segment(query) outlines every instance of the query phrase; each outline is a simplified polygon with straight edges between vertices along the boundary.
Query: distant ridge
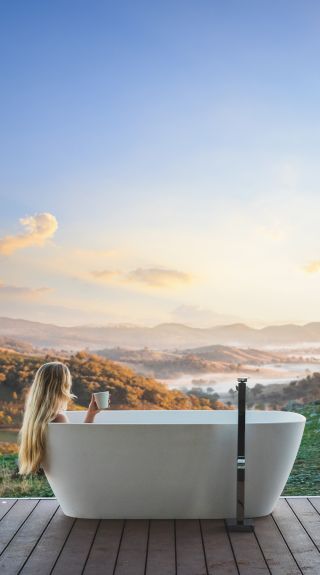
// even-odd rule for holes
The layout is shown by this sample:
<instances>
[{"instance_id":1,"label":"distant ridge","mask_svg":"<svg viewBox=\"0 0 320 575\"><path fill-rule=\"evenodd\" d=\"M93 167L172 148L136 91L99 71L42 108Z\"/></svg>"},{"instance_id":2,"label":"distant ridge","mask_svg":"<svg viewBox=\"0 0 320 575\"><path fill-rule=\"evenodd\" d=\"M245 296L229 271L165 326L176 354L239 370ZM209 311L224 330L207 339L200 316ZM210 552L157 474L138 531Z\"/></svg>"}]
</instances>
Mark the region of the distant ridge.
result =
<instances>
[{"instance_id":1,"label":"distant ridge","mask_svg":"<svg viewBox=\"0 0 320 575\"><path fill-rule=\"evenodd\" d=\"M102 326L73 326L67 327L31 321L27 320L2 317L0 321L0 336L14 338L36 346L67 350L111 348L118 346L138 349L145 346L155 349L181 349L219 344L224 345L247 346L285 345L320 344L320 322L312 322L301 326L293 324L288 324L258 328L253 328L242 323L237 323L206 328L196 328L178 323L169 323L159 324L153 327L148 327L125 324Z\"/></svg>"}]
</instances>

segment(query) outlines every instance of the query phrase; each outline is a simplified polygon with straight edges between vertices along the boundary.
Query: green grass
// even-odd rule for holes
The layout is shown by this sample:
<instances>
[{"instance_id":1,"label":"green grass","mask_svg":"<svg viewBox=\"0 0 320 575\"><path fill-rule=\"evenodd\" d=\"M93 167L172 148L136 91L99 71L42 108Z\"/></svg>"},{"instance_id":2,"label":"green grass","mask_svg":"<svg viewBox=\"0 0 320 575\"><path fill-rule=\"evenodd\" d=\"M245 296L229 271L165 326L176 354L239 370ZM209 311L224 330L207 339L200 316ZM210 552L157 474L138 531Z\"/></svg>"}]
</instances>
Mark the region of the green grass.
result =
<instances>
[{"instance_id":1,"label":"green grass","mask_svg":"<svg viewBox=\"0 0 320 575\"><path fill-rule=\"evenodd\" d=\"M300 413L307 418L303 437L295 463L282 495L301 495L320 496L320 404L309 404L293 410Z\"/></svg>"},{"instance_id":2,"label":"green grass","mask_svg":"<svg viewBox=\"0 0 320 575\"><path fill-rule=\"evenodd\" d=\"M282 495L304 495L313 496L320 495L320 405L316 404L310 404L300 407L293 410L305 416L307 420L303 437L295 463ZM50 497L54 496L44 474L25 477L18 476L17 460L17 454L9 454L7 455L0 455L0 497Z\"/></svg>"},{"instance_id":3,"label":"green grass","mask_svg":"<svg viewBox=\"0 0 320 575\"><path fill-rule=\"evenodd\" d=\"M6 454L0 456L0 497L55 497L44 475L40 473L36 475L26 476L23 477L18 475L17 456L16 454Z\"/></svg>"}]
</instances>

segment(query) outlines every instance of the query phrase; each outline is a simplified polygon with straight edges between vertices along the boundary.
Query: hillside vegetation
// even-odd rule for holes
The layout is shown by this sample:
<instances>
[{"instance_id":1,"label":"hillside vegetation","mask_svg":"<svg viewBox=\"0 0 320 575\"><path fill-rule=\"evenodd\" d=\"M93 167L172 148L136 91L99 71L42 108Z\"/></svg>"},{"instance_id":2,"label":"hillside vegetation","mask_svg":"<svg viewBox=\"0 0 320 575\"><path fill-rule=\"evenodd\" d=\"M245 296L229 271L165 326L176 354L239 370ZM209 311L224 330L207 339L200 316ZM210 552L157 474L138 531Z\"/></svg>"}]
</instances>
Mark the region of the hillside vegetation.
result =
<instances>
[{"instance_id":1,"label":"hillside vegetation","mask_svg":"<svg viewBox=\"0 0 320 575\"><path fill-rule=\"evenodd\" d=\"M146 376L167 379L180 376L186 373L195 375L207 373L219 373L223 372L236 371L237 365L230 363L218 361L211 361L193 354L157 352L150 350L125 350L120 348L116 348L111 350L105 350L97 351L97 355L117 361L130 367L136 371Z\"/></svg>"},{"instance_id":2,"label":"hillside vegetation","mask_svg":"<svg viewBox=\"0 0 320 575\"><path fill-rule=\"evenodd\" d=\"M131 367L141 374L157 378L168 379L186 374L223 373L236 372L245 365L247 373L256 371L255 366L261 366L265 364L291 362L295 359L284 354L252 349L243 349L232 346L214 345L205 347L184 350L164 351L154 350L147 347L140 349L129 349L120 347L108 348L96 351L97 354L112 360L118 361Z\"/></svg>"},{"instance_id":3,"label":"hillside vegetation","mask_svg":"<svg viewBox=\"0 0 320 575\"><path fill-rule=\"evenodd\" d=\"M316 372L298 380L294 380L289 383L281 383L264 385L262 384L257 384L252 388L247 388L247 404L249 407L262 408L259 406L268 406L272 409L278 409L286 406L290 407L297 404L303 404L320 401L320 373ZM232 397L237 397L236 391L230 389L228 394Z\"/></svg>"}]
</instances>

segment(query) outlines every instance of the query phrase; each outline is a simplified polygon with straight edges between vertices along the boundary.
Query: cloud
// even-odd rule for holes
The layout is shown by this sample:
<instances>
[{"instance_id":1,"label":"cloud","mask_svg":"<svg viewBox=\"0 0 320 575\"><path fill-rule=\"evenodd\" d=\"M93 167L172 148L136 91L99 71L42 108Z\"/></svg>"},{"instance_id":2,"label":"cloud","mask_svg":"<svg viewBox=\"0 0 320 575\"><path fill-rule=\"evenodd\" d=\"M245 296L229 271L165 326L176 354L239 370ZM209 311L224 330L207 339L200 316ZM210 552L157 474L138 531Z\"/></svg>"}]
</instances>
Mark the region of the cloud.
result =
<instances>
[{"instance_id":1,"label":"cloud","mask_svg":"<svg viewBox=\"0 0 320 575\"><path fill-rule=\"evenodd\" d=\"M169 269L159 268L138 268L128 272L123 272L115 270L108 270L92 271L91 276L96 280L103 281L107 283L114 281L119 284L132 284L136 283L145 285L150 287L161 288L175 287L179 284L185 284L189 283L193 280L193 276L184 272Z\"/></svg>"},{"instance_id":2,"label":"cloud","mask_svg":"<svg viewBox=\"0 0 320 575\"><path fill-rule=\"evenodd\" d=\"M126 281L142 283L152 287L174 287L178 284L186 284L191 282L193 278L190 274L176 270L157 268L138 268L126 274Z\"/></svg>"},{"instance_id":3,"label":"cloud","mask_svg":"<svg viewBox=\"0 0 320 575\"><path fill-rule=\"evenodd\" d=\"M50 292L53 291L52 288L44 287L37 288L33 288L11 285L6 284L0 280L0 297L3 296L10 298L27 299L36 299L40 298Z\"/></svg>"},{"instance_id":4,"label":"cloud","mask_svg":"<svg viewBox=\"0 0 320 575\"><path fill-rule=\"evenodd\" d=\"M308 264L303 268L306 273L316 273L316 272L320 271L320 260L314 260Z\"/></svg>"},{"instance_id":5,"label":"cloud","mask_svg":"<svg viewBox=\"0 0 320 575\"><path fill-rule=\"evenodd\" d=\"M109 270L102 270L98 271L92 271L91 274L94 278L96 278L100 280L109 281L119 276L121 276L121 273L117 271Z\"/></svg>"},{"instance_id":6,"label":"cloud","mask_svg":"<svg viewBox=\"0 0 320 575\"><path fill-rule=\"evenodd\" d=\"M0 238L0 254L9 255L18 250L33 246L43 246L47 240L53 236L57 229L58 225L56 217L49 213L41 213L19 219L20 223L24 228L24 231L19 234Z\"/></svg>"},{"instance_id":7,"label":"cloud","mask_svg":"<svg viewBox=\"0 0 320 575\"><path fill-rule=\"evenodd\" d=\"M44 259L42 253L32 254L33 260L38 257L38 264L41 268L41 273L45 270L51 274L53 273L65 277L71 277L78 280L87 281L99 280L99 276L100 270L104 271L110 267L118 265L114 262L124 257L122 251L117 249L88 249L58 245L54 243L49 258Z\"/></svg>"}]
</instances>

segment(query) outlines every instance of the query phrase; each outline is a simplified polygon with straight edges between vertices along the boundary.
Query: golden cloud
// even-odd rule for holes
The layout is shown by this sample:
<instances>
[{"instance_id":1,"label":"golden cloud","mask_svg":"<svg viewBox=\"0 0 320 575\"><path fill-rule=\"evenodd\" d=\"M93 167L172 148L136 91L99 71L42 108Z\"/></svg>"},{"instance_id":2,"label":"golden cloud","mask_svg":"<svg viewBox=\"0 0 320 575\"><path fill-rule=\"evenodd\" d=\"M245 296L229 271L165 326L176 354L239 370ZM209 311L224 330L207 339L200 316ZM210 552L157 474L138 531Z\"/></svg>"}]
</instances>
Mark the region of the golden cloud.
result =
<instances>
[{"instance_id":1,"label":"golden cloud","mask_svg":"<svg viewBox=\"0 0 320 575\"><path fill-rule=\"evenodd\" d=\"M311 262L303 268L305 272L310 273L315 273L319 271L320 271L320 260L315 260Z\"/></svg>"},{"instance_id":2,"label":"golden cloud","mask_svg":"<svg viewBox=\"0 0 320 575\"><path fill-rule=\"evenodd\" d=\"M43 246L47 240L53 236L57 229L58 225L56 217L49 213L34 214L36 215L20 219L20 224L24 227L24 231L19 234L0 238L0 254L9 255L17 250L26 248L32 246Z\"/></svg>"},{"instance_id":3,"label":"golden cloud","mask_svg":"<svg viewBox=\"0 0 320 575\"><path fill-rule=\"evenodd\" d=\"M3 296L10 298L35 299L41 298L44 295L52 291L52 288L44 287L36 288L32 288L5 284L4 282L0 281L0 297Z\"/></svg>"},{"instance_id":4,"label":"golden cloud","mask_svg":"<svg viewBox=\"0 0 320 575\"><path fill-rule=\"evenodd\" d=\"M178 284L183 284L190 283L193 278L190 274L172 269L152 268L147 269L139 268L128 273L125 277L126 281L142 283L152 287L174 287Z\"/></svg>"},{"instance_id":5,"label":"golden cloud","mask_svg":"<svg viewBox=\"0 0 320 575\"><path fill-rule=\"evenodd\" d=\"M170 269L158 268L138 268L126 273L121 271L111 270L91 271L91 277L103 281L107 283L115 281L118 283L123 284L134 283L143 284L150 287L163 288L169 288L174 287L179 284L186 284L191 282L194 278L189 274L179 271Z\"/></svg>"},{"instance_id":6,"label":"golden cloud","mask_svg":"<svg viewBox=\"0 0 320 575\"><path fill-rule=\"evenodd\" d=\"M117 277L122 275L121 274L121 273L117 271L109 270L102 270L100 271L92 271L91 273L93 277L98 279L107 281L112 280Z\"/></svg>"}]
</instances>

